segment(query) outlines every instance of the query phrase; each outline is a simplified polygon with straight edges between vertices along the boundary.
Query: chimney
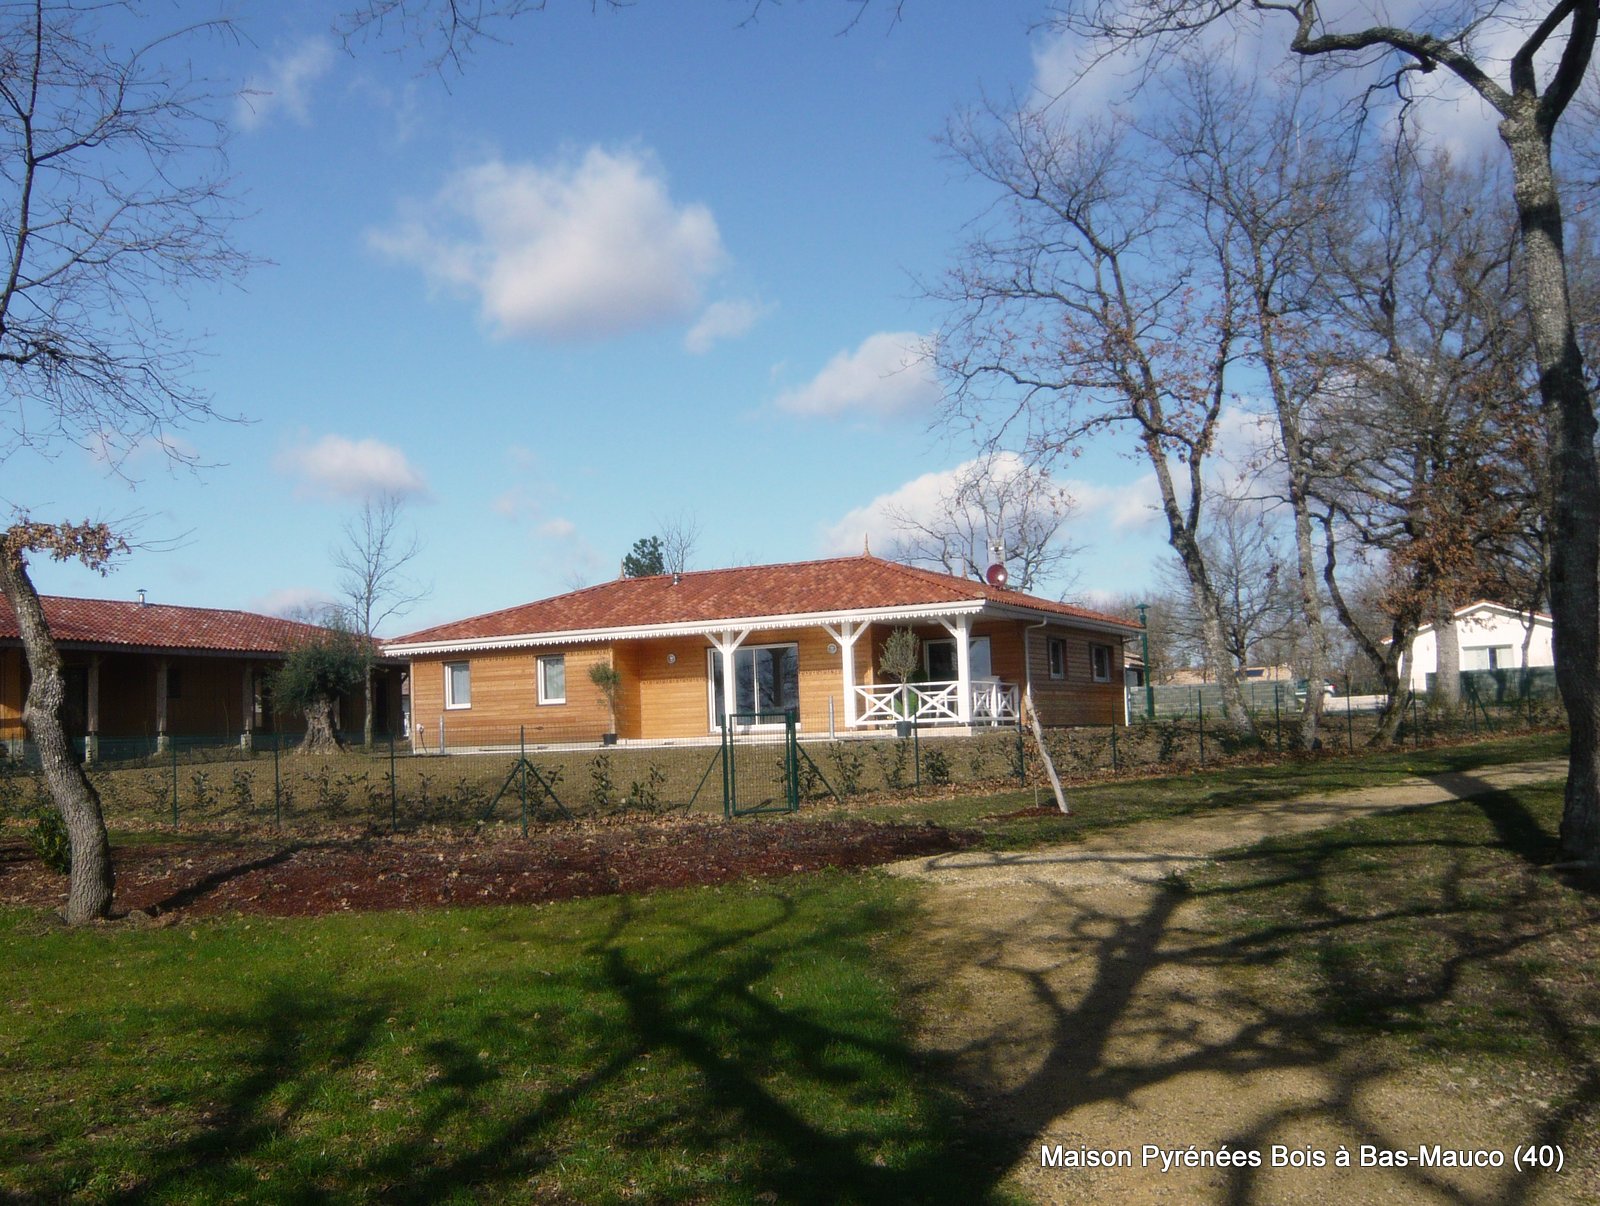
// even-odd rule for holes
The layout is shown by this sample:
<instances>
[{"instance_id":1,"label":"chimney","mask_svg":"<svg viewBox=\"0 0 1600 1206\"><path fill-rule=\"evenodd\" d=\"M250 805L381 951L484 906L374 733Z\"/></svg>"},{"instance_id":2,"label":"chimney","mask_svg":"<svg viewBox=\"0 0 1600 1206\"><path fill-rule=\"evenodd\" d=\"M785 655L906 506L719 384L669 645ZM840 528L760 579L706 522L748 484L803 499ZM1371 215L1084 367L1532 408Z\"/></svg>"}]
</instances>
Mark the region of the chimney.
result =
<instances>
[{"instance_id":1,"label":"chimney","mask_svg":"<svg viewBox=\"0 0 1600 1206\"><path fill-rule=\"evenodd\" d=\"M142 607L146 605L146 591L143 587L137 590L138 597L137 602L138 606Z\"/></svg>"},{"instance_id":2,"label":"chimney","mask_svg":"<svg viewBox=\"0 0 1600 1206\"><path fill-rule=\"evenodd\" d=\"M674 571L672 575L673 586L680 585L682 580L682 573Z\"/></svg>"}]
</instances>

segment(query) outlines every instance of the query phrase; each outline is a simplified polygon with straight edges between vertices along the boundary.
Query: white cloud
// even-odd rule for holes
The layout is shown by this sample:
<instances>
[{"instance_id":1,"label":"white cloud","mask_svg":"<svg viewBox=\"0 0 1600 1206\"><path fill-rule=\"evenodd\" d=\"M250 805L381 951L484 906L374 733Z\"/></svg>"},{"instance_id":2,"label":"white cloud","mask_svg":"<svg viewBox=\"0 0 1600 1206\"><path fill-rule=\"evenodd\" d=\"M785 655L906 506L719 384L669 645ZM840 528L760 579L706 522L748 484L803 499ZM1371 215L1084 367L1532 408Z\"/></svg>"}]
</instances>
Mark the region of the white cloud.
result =
<instances>
[{"instance_id":1,"label":"white cloud","mask_svg":"<svg viewBox=\"0 0 1600 1206\"><path fill-rule=\"evenodd\" d=\"M271 615L298 618L317 615L335 604L333 597L321 589L306 587L286 587L276 589L250 603L249 610Z\"/></svg>"},{"instance_id":2,"label":"white cloud","mask_svg":"<svg viewBox=\"0 0 1600 1206\"><path fill-rule=\"evenodd\" d=\"M280 454L276 462L278 469L301 479L296 493L303 496L366 498L385 492L412 497L426 497L429 493L425 481L400 449L372 438L353 440L331 433L310 444L304 444Z\"/></svg>"},{"instance_id":3,"label":"white cloud","mask_svg":"<svg viewBox=\"0 0 1600 1206\"><path fill-rule=\"evenodd\" d=\"M902 514L914 519L931 519L938 512L940 500L952 491L958 478L976 462L969 461L951 468L926 473L874 498L869 502L846 513L840 520L824 529L822 536L823 550L830 555L848 555L862 552L864 539L878 555L886 555L898 537L897 524L891 515Z\"/></svg>"},{"instance_id":4,"label":"white cloud","mask_svg":"<svg viewBox=\"0 0 1600 1206\"><path fill-rule=\"evenodd\" d=\"M1108 527L1113 533L1130 533L1154 524L1160 519L1160 494L1154 472L1148 471L1127 481L1110 486L1076 479L1067 480L1061 484L1075 502L1074 521L1087 527Z\"/></svg>"},{"instance_id":5,"label":"white cloud","mask_svg":"<svg viewBox=\"0 0 1600 1206\"><path fill-rule=\"evenodd\" d=\"M575 523L563 517L556 517L539 524L536 530L539 535L550 539L569 540L576 536L578 530Z\"/></svg>"},{"instance_id":6,"label":"white cloud","mask_svg":"<svg viewBox=\"0 0 1600 1206\"><path fill-rule=\"evenodd\" d=\"M708 352L716 342L743 335L773 308L755 300L735 299L715 302L708 306L685 336L684 345L689 352L698 355Z\"/></svg>"},{"instance_id":7,"label":"white cloud","mask_svg":"<svg viewBox=\"0 0 1600 1206\"><path fill-rule=\"evenodd\" d=\"M403 206L401 221L368 234L370 244L381 253L421 268L432 284L462 289L478 297L484 318L501 335L560 340L604 337L689 317L699 305L703 283L722 266L726 258L715 219L706 205L674 203L658 165L648 153L590 148L579 159L547 166L493 160L454 174L430 203Z\"/></svg>"},{"instance_id":8,"label":"white cloud","mask_svg":"<svg viewBox=\"0 0 1600 1206\"><path fill-rule=\"evenodd\" d=\"M839 352L808 384L779 394L777 408L799 415L809 416L929 414L941 401L943 396L929 353L929 338L913 332L882 332L867 337L855 351Z\"/></svg>"},{"instance_id":9,"label":"white cloud","mask_svg":"<svg viewBox=\"0 0 1600 1206\"><path fill-rule=\"evenodd\" d=\"M980 463L976 458L949 468L923 474L846 513L840 520L824 528L820 541L828 555L848 555L861 552L865 538L875 553L886 556L900 535L894 515L903 515L913 520L930 521L940 513L942 501L952 493L957 483ZM1065 530L1068 540L1077 540L1097 531L1128 535L1158 522L1159 492L1152 471L1123 483L1109 486L1076 479L1055 479L1054 483L1075 503ZM1023 471L1026 462L1014 452L997 453L994 464L996 476Z\"/></svg>"},{"instance_id":10,"label":"white cloud","mask_svg":"<svg viewBox=\"0 0 1600 1206\"><path fill-rule=\"evenodd\" d=\"M235 122L242 130L251 131L263 125L277 112L286 113L296 124L309 125L311 96L313 85L330 71L334 63L334 48L325 38L309 38L292 50L269 61L266 73L249 77L237 100Z\"/></svg>"}]
</instances>

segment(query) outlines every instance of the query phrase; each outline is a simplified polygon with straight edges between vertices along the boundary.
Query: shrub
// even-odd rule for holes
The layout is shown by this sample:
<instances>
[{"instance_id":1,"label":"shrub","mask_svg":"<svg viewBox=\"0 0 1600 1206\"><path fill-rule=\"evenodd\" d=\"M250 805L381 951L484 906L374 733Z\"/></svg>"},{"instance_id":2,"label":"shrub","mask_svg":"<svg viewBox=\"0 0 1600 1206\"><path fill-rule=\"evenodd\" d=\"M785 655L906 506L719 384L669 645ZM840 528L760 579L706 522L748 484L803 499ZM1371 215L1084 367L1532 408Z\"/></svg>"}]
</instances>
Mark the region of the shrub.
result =
<instances>
[{"instance_id":1,"label":"shrub","mask_svg":"<svg viewBox=\"0 0 1600 1206\"><path fill-rule=\"evenodd\" d=\"M28 840L36 856L53 872L64 876L70 872L71 862L70 843L66 827L59 811L52 805L36 805L31 810L35 825L28 833Z\"/></svg>"},{"instance_id":2,"label":"shrub","mask_svg":"<svg viewBox=\"0 0 1600 1206\"><path fill-rule=\"evenodd\" d=\"M596 756L588 765L588 771L590 782L588 800L595 808L603 808L607 806L615 794L611 757L603 753Z\"/></svg>"},{"instance_id":3,"label":"shrub","mask_svg":"<svg viewBox=\"0 0 1600 1206\"><path fill-rule=\"evenodd\" d=\"M949 758L943 750L931 749L923 755L923 776L931 786L943 786L951 783L951 772Z\"/></svg>"},{"instance_id":4,"label":"shrub","mask_svg":"<svg viewBox=\"0 0 1600 1206\"><path fill-rule=\"evenodd\" d=\"M834 768L836 777L835 781L839 792L844 796L851 796L859 793L862 777L865 771L865 762L858 748L851 743L835 741L829 745L828 754Z\"/></svg>"}]
</instances>

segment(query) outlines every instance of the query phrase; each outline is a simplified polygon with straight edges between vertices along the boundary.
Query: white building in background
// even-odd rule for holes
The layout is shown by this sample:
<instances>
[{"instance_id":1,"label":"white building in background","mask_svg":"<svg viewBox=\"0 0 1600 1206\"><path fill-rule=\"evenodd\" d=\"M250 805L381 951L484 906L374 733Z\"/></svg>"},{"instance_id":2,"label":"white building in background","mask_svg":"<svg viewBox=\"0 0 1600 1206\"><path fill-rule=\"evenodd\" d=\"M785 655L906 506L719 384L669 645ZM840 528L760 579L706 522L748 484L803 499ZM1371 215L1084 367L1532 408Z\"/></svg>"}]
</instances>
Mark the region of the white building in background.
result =
<instances>
[{"instance_id":1,"label":"white building in background","mask_svg":"<svg viewBox=\"0 0 1600 1206\"><path fill-rule=\"evenodd\" d=\"M1535 613L1531 615L1492 602L1480 601L1455 610L1455 623L1460 651L1461 671L1548 667L1554 666L1551 616ZM1402 659L1402 677L1409 679L1412 689L1421 694L1426 688L1426 677L1437 670L1437 639L1433 624L1426 624L1419 629L1408 655Z\"/></svg>"}]
</instances>

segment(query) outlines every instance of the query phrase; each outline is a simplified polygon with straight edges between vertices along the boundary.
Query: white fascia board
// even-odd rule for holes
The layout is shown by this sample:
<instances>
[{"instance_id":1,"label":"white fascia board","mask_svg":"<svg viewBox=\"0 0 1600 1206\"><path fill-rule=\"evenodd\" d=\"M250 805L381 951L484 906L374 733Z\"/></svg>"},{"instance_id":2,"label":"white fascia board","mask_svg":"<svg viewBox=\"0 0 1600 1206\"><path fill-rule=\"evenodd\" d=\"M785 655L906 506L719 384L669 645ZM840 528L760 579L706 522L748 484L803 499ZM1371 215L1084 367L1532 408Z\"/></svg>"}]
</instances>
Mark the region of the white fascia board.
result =
<instances>
[{"instance_id":1,"label":"white fascia board","mask_svg":"<svg viewBox=\"0 0 1600 1206\"><path fill-rule=\"evenodd\" d=\"M984 600L964 600L947 603L905 605L901 607L718 619L661 625L573 630L457 640L383 644L385 656L410 656L553 645L562 645L719 634L731 630L757 631L816 626L853 621L876 622L905 621L945 616L976 615L985 610Z\"/></svg>"},{"instance_id":2,"label":"white fascia board","mask_svg":"<svg viewBox=\"0 0 1600 1206\"><path fill-rule=\"evenodd\" d=\"M995 605L989 609L989 614L1009 618L1024 619L1032 621L1044 620L1066 627L1079 628L1124 637L1132 637L1142 631L1139 626L1131 623L1126 626L1109 621L1103 621L1056 612L1013 605Z\"/></svg>"}]
</instances>

